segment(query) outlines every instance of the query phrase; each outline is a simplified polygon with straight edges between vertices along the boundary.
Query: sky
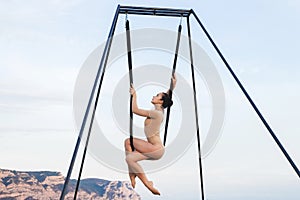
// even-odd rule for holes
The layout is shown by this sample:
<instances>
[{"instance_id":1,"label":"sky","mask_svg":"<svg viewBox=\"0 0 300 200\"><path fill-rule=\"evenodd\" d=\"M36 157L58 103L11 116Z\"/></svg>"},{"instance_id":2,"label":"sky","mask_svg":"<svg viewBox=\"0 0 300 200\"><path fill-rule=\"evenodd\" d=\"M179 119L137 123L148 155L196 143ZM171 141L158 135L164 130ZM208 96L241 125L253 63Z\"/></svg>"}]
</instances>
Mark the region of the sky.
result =
<instances>
[{"instance_id":1,"label":"sky","mask_svg":"<svg viewBox=\"0 0 300 200\"><path fill-rule=\"evenodd\" d=\"M300 130L298 126L300 94L300 59L298 55L300 44L299 36L300 32L300 2L296 0L255 0L247 2L233 0L223 1L185 1L131 0L113 1L51 0L44 2L34 0L22 1L0 1L0 67L1 71L0 76L0 168L26 171L31 170L42 170L59 171L66 174L78 134L78 125L74 116L74 93L80 72L86 60L97 47L106 41L117 4L128 5L194 9L229 63L298 167L300 166ZM195 21L191 21L195 43L199 43L213 62L223 83L226 100L225 119L220 137L214 149L203 161L206 198L210 200L219 199L240 199L247 200L274 199L300 199L300 184L299 179L245 98L225 67L201 32ZM168 166L149 175L162 193L161 199L200 199L198 165L196 145L195 140L179 159ZM105 166L89 153L86 161L83 177L94 177L112 180L127 180L127 175ZM175 31L179 20L169 19L131 16L132 29L151 28L161 28ZM205 134L209 126L209 117L211 113L211 104L205 96L199 96L200 101L199 106L202 130ZM139 183L136 190L145 199L156 199ZM136 64L151 63L144 52L135 55ZM104 79L104 94L108 95L110 90L114 89L112 85L106 84ZM124 24L118 23L115 34L124 33ZM111 144L121 146L123 136ZM184 78L188 77L185 71L179 69L178 73ZM111 74L106 80L116 80L119 76ZM205 88L200 75L198 75L199 87ZM114 131L112 124L107 127L106 134ZM157 63L165 64L166 60L160 57ZM119 59L114 65L121 64L127 60ZM170 126L171 133L177 126ZM110 100L103 97L104 104ZM76 177L77 166L72 177ZM99 112L99 120L104 119ZM120 22L125 19L122 15Z\"/></svg>"}]
</instances>

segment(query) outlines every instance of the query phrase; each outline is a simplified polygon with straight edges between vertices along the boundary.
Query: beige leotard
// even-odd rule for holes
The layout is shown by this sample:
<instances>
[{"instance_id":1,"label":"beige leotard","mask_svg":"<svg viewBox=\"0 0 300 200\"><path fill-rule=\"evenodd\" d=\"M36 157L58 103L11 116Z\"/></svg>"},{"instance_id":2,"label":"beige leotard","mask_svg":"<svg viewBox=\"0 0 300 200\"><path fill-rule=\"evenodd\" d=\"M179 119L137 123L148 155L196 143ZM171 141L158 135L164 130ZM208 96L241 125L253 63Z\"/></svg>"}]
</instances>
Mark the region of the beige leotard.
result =
<instances>
[{"instance_id":1,"label":"beige leotard","mask_svg":"<svg viewBox=\"0 0 300 200\"><path fill-rule=\"evenodd\" d=\"M149 116L145 119L144 126L144 131L148 141L150 143L157 147L157 151L153 152L152 152L150 157L153 159L158 159L162 157L164 153L164 147L160 137L160 127L164 117L163 111L155 110L149 110Z\"/></svg>"}]
</instances>

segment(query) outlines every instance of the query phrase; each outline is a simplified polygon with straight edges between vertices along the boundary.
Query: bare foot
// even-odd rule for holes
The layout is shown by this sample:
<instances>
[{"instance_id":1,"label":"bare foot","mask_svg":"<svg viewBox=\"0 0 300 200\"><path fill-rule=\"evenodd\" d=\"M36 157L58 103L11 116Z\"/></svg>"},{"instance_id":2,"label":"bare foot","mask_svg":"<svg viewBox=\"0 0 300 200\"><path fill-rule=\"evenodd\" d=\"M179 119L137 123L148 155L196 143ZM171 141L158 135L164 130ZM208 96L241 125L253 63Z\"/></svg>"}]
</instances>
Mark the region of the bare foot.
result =
<instances>
[{"instance_id":1,"label":"bare foot","mask_svg":"<svg viewBox=\"0 0 300 200\"><path fill-rule=\"evenodd\" d=\"M129 173L131 184L133 188L135 188L136 182L135 180L136 176L134 173Z\"/></svg>"},{"instance_id":2,"label":"bare foot","mask_svg":"<svg viewBox=\"0 0 300 200\"><path fill-rule=\"evenodd\" d=\"M160 195L160 193L157 189L153 187L153 182L152 181L148 181L148 184L147 182L146 187L155 195Z\"/></svg>"}]
</instances>

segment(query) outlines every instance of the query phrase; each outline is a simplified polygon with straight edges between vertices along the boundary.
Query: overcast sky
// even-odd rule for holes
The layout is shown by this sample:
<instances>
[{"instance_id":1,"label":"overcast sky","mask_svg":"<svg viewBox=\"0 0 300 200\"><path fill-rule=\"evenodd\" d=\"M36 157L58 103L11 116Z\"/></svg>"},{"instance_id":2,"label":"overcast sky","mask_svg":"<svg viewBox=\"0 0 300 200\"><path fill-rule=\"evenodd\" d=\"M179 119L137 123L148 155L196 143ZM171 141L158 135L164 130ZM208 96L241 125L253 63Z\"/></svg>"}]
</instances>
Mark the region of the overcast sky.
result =
<instances>
[{"instance_id":1,"label":"overcast sky","mask_svg":"<svg viewBox=\"0 0 300 200\"><path fill-rule=\"evenodd\" d=\"M294 161L300 168L300 129L298 125L300 106L300 59L298 54L300 46L300 1L293 0L215 1L173 1L140 1L134 0L112 1L52 0L45 2L33 0L23 1L8 1L0 0L0 67L1 71L0 76L0 167L5 169L28 170L44 170L59 171L66 174L79 130L74 120L73 97L77 78L84 62L97 47L105 42L117 4L160 7L193 8L200 18L228 61ZM224 66L213 51L208 42L200 37L201 32L194 20L192 23L196 42L200 44L214 63L223 82L226 99L226 116L221 135L215 148L203 161L206 199L241 199L245 200L274 199L284 199L295 200L300 198L300 180L276 145ZM194 142L181 158L171 165L159 171L149 175L162 194L161 199L200 199L198 165L196 145ZM127 180L127 175L106 167L89 155L86 162L84 177L95 177L113 180ZM178 19L145 18L131 17L132 29L147 28L163 28L176 31ZM205 113L210 114L211 104L199 104L203 133L209 126ZM139 183L137 189L144 199L155 199ZM123 15L116 29L116 35L124 32ZM170 121L171 131L176 129ZM178 70L184 78L185 72ZM158 59L158 64L166 61ZM202 76L198 75L199 83Z\"/></svg>"}]
</instances>

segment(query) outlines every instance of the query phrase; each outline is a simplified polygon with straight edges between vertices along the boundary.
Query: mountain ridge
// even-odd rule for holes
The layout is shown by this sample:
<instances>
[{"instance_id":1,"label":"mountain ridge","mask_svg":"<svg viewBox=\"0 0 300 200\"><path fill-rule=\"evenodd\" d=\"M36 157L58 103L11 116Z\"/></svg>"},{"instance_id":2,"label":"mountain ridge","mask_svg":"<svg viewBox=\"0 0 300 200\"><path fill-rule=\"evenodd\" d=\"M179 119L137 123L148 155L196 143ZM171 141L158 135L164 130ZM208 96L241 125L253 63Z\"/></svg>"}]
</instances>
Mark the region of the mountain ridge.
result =
<instances>
[{"instance_id":1,"label":"mountain ridge","mask_svg":"<svg viewBox=\"0 0 300 200\"><path fill-rule=\"evenodd\" d=\"M36 200L50 200L59 199L64 182L65 179L60 172L48 171L20 171L4 169L0 169L0 200ZM141 199L140 195L135 192L129 182L125 181L112 181L95 178L88 178L81 180L77 198L79 200L84 200L88 199L99 200L111 199L118 200L132 199L137 200ZM74 192L76 185L76 180L70 179L69 185L65 199L73 199Z\"/></svg>"}]
</instances>

